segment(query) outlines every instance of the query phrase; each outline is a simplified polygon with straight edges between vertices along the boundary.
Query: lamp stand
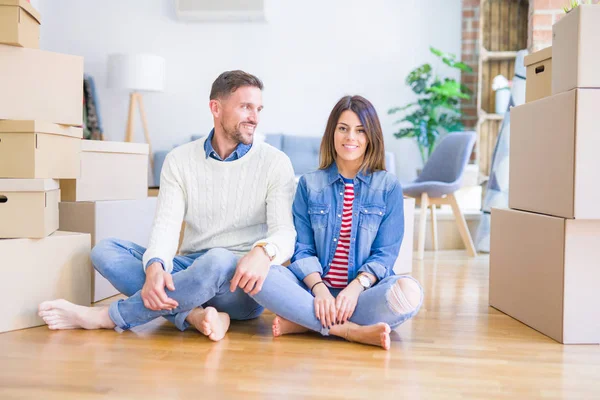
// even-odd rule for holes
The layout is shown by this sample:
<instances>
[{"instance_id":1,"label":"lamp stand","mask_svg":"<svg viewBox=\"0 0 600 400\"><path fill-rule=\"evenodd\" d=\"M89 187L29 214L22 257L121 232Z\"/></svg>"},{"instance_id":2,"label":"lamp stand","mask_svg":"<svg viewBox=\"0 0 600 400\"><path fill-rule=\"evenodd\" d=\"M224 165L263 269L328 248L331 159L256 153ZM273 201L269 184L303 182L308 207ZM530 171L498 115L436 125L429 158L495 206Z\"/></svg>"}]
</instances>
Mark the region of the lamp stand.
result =
<instances>
[{"instance_id":1,"label":"lamp stand","mask_svg":"<svg viewBox=\"0 0 600 400\"><path fill-rule=\"evenodd\" d=\"M125 138L125 142L133 142L134 138L134 115L136 106L139 104L139 109L145 137L146 141L149 145L149 159L152 170L154 167L151 142L148 129L146 115L143 103L143 99L141 94L137 92L131 92L130 97L129 110Z\"/></svg>"}]
</instances>

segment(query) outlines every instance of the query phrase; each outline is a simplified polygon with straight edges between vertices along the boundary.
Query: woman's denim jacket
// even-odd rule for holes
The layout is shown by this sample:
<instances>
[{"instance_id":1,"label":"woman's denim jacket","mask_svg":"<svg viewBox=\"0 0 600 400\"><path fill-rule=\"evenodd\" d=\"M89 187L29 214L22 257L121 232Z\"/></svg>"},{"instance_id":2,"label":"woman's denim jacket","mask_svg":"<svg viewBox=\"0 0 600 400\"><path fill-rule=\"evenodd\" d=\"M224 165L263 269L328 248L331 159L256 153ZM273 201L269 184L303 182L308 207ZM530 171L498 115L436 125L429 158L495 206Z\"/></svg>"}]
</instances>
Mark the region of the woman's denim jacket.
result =
<instances>
[{"instance_id":1,"label":"woman's denim jacket","mask_svg":"<svg viewBox=\"0 0 600 400\"><path fill-rule=\"evenodd\" d=\"M404 233L403 196L401 187L395 175L382 170L369 174L359 173L354 180L354 198L348 269L348 282L352 281L361 272L368 272L377 277L378 281L394 274L393 267L399 252ZM343 201L345 185L334 162L329 168L306 174L300 178L293 205L293 214L297 237L294 254L289 269L301 280L311 273L318 272L324 277L329 270L335 253L342 220Z\"/></svg>"}]
</instances>

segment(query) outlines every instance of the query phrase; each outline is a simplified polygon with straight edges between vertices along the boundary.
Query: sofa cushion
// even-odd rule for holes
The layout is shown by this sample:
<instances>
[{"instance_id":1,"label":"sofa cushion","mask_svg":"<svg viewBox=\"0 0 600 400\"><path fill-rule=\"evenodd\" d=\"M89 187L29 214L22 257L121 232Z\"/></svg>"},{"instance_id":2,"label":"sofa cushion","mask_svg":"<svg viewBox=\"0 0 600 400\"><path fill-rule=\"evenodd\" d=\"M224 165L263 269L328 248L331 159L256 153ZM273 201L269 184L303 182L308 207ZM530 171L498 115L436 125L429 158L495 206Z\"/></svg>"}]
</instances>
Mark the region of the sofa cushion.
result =
<instances>
[{"instance_id":1,"label":"sofa cushion","mask_svg":"<svg viewBox=\"0 0 600 400\"><path fill-rule=\"evenodd\" d=\"M296 175L301 175L318 169L319 163L319 154L321 139L321 137L303 136L287 135L283 135L282 142L283 145L281 150L288 155L292 163Z\"/></svg>"},{"instance_id":2,"label":"sofa cushion","mask_svg":"<svg viewBox=\"0 0 600 400\"><path fill-rule=\"evenodd\" d=\"M267 143L280 150L282 149L283 144L282 140L283 138L283 134L266 134L264 140Z\"/></svg>"}]
</instances>

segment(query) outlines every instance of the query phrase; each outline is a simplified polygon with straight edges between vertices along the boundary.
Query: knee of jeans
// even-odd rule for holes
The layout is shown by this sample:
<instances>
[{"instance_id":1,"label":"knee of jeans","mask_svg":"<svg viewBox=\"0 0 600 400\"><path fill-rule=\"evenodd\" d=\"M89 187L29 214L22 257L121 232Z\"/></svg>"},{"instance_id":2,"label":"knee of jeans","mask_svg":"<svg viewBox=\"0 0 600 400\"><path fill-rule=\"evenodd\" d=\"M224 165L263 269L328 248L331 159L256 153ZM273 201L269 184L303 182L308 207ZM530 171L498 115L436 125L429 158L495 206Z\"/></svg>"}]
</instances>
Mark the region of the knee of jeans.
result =
<instances>
[{"instance_id":1,"label":"knee of jeans","mask_svg":"<svg viewBox=\"0 0 600 400\"><path fill-rule=\"evenodd\" d=\"M90 256L93 265L95 269L103 275L106 270L110 268L116 264L114 263L107 262L107 257L117 246L118 239L114 238L108 238L102 240L96 244L92 250Z\"/></svg>"},{"instance_id":2,"label":"knee of jeans","mask_svg":"<svg viewBox=\"0 0 600 400\"><path fill-rule=\"evenodd\" d=\"M194 275L199 279L205 280L208 278L213 277L216 279L223 278L227 280L231 279L234 275L237 264L238 257L230 251L222 248L213 248L197 259L191 267L196 272Z\"/></svg>"},{"instance_id":3,"label":"knee of jeans","mask_svg":"<svg viewBox=\"0 0 600 400\"><path fill-rule=\"evenodd\" d=\"M267 277L273 274L284 274L291 273L288 268L280 265L272 265L269 270Z\"/></svg>"},{"instance_id":4,"label":"knee of jeans","mask_svg":"<svg viewBox=\"0 0 600 400\"><path fill-rule=\"evenodd\" d=\"M408 314L416 311L420 305L422 296L422 289L418 283L414 280L409 278L400 278L390 287L386 293L387 300L390 307L391 311L398 315Z\"/></svg>"}]
</instances>

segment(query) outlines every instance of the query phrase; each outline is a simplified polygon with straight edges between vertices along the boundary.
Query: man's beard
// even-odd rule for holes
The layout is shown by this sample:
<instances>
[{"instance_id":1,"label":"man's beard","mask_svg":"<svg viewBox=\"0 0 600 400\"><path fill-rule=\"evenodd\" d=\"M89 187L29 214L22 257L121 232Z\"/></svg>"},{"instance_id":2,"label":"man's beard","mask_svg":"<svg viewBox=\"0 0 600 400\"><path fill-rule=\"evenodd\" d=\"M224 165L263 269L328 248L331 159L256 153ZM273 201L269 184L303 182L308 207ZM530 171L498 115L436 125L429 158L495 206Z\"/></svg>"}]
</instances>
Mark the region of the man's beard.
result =
<instances>
[{"instance_id":1,"label":"man's beard","mask_svg":"<svg viewBox=\"0 0 600 400\"><path fill-rule=\"evenodd\" d=\"M222 126L223 130L228 138L233 141L237 144L241 143L245 145L249 145L252 144L253 136L247 139L240 131L238 127L240 125L229 128L225 127L222 123L221 127ZM254 126L256 130L256 125L254 125Z\"/></svg>"}]
</instances>

